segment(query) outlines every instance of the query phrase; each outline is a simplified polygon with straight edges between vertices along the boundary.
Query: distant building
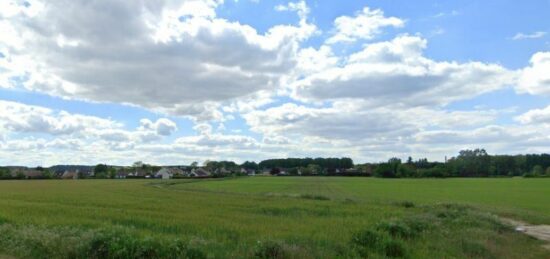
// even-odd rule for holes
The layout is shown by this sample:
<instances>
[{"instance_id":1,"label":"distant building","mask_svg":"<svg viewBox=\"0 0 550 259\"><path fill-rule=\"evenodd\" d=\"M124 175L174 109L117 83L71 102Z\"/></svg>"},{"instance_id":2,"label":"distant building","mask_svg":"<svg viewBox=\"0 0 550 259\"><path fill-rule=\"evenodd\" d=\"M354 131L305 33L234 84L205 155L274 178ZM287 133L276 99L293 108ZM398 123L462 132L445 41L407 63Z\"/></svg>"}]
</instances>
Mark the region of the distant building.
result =
<instances>
[{"instance_id":1,"label":"distant building","mask_svg":"<svg viewBox=\"0 0 550 259\"><path fill-rule=\"evenodd\" d=\"M78 170L74 171L72 171L66 170L61 177L63 179L74 179L74 180L78 179Z\"/></svg>"},{"instance_id":2,"label":"distant building","mask_svg":"<svg viewBox=\"0 0 550 259\"><path fill-rule=\"evenodd\" d=\"M202 168L195 168L191 170L191 172L187 175L190 177L208 177L212 174L210 172Z\"/></svg>"},{"instance_id":3,"label":"distant building","mask_svg":"<svg viewBox=\"0 0 550 259\"><path fill-rule=\"evenodd\" d=\"M249 169L241 168L240 172L243 174L245 174L249 176L254 176L256 175L256 171L252 169Z\"/></svg>"},{"instance_id":4,"label":"distant building","mask_svg":"<svg viewBox=\"0 0 550 259\"><path fill-rule=\"evenodd\" d=\"M11 173L12 177L17 177L21 175L24 176L25 179L37 179L45 177L43 173L44 172L33 169L29 169L25 168L23 169L17 169L12 171Z\"/></svg>"}]
</instances>

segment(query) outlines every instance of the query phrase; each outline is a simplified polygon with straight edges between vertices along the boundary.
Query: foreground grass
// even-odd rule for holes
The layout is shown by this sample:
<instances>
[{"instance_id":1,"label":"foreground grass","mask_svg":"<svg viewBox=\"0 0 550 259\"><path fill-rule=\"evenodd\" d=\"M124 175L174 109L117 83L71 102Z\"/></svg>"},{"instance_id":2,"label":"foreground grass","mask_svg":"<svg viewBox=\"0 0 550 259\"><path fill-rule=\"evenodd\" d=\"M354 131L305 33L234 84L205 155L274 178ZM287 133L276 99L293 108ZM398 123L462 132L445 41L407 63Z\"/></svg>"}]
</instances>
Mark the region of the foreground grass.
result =
<instances>
[{"instance_id":1,"label":"foreground grass","mask_svg":"<svg viewBox=\"0 0 550 259\"><path fill-rule=\"evenodd\" d=\"M541 248L541 243L514 231L498 221L495 214L538 223L550 223L550 182L546 179L459 179L437 180L390 180L355 178L306 178L257 177L226 180L132 181L101 180L75 181L0 181L0 253L22 257L65 258L135 258L139 257L194 258L260 257L267 258L345 258L364 257L457 258L549 258L548 251Z\"/></svg>"}]
</instances>

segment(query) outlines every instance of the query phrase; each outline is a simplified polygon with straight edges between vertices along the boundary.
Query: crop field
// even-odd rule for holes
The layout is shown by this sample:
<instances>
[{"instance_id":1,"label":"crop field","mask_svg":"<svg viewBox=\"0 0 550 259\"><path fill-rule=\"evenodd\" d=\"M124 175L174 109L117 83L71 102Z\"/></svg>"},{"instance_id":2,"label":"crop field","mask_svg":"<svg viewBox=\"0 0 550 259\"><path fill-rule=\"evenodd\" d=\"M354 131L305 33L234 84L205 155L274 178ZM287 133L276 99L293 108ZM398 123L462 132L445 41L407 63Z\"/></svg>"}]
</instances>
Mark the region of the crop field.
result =
<instances>
[{"instance_id":1,"label":"crop field","mask_svg":"<svg viewBox=\"0 0 550 259\"><path fill-rule=\"evenodd\" d=\"M502 223L502 217L536 224L550 224L550 179L505 178L501 179L386 179L342 177L245 177L240 178L196 180L68 180L0 181L0 257L31 258L279 258L383 258L393 257L414 258L550 258L550 251L543 247L543 242L515 231L513 227Z\"/></svg>"}]
</instances>

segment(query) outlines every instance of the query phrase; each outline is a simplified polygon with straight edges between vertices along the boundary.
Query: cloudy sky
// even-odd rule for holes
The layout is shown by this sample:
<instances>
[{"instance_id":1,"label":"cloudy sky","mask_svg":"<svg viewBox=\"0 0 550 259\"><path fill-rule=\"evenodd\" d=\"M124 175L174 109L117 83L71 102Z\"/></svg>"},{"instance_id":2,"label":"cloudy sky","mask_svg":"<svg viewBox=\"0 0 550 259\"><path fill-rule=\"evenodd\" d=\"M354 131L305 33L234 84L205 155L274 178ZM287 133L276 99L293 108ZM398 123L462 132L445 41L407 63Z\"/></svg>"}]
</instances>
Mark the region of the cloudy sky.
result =
<instances>
[{"instance_id":1,"label":"cloudy sky","mask_svg":"<svg viewBox=\"0 0 550 259\"><path fill-rule=\"evenodd\" d=\"M483 147L493 154L550 152L550 0L522 1L487 0L439 1L378 0L346 1L313 0L296 2L257 0L28 0L24 1L2 0L0 4L0 165L95 164L101 162L124 165L140 160L157 164L186 164L193 161L220 160L244 161L286 157L351 157L357 162L382 161L394 156L443 160L445 156L454 156L460 149Z\"/></svg>"}]
</instances>

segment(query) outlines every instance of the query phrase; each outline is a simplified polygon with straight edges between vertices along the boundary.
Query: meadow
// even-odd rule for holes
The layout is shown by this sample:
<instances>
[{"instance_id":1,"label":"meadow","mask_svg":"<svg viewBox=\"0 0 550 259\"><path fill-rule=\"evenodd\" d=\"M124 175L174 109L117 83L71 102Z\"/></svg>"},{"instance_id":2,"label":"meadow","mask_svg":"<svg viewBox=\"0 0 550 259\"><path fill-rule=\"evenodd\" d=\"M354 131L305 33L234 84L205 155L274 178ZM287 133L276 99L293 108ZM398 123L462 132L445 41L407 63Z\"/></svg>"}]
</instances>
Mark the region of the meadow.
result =
<instances>
[{"instance_id":1,"label":"meadow","mask_svg":"<svg viewBox=\"0 0 550 259\"><path fill-rule=\"evenodd\" d=\"M517 232L511 227L501 222L500 218L509 218L536 224L550 224L550 179L499 178L495 179L390 179L339 177L244 177L236 178L193 180L68 180L0 181L0 255L27 258L298 258L385 258L392 257L415 258L550 258L550 251L543 248L543 242Z\"/></svg>"}]
</instances>

